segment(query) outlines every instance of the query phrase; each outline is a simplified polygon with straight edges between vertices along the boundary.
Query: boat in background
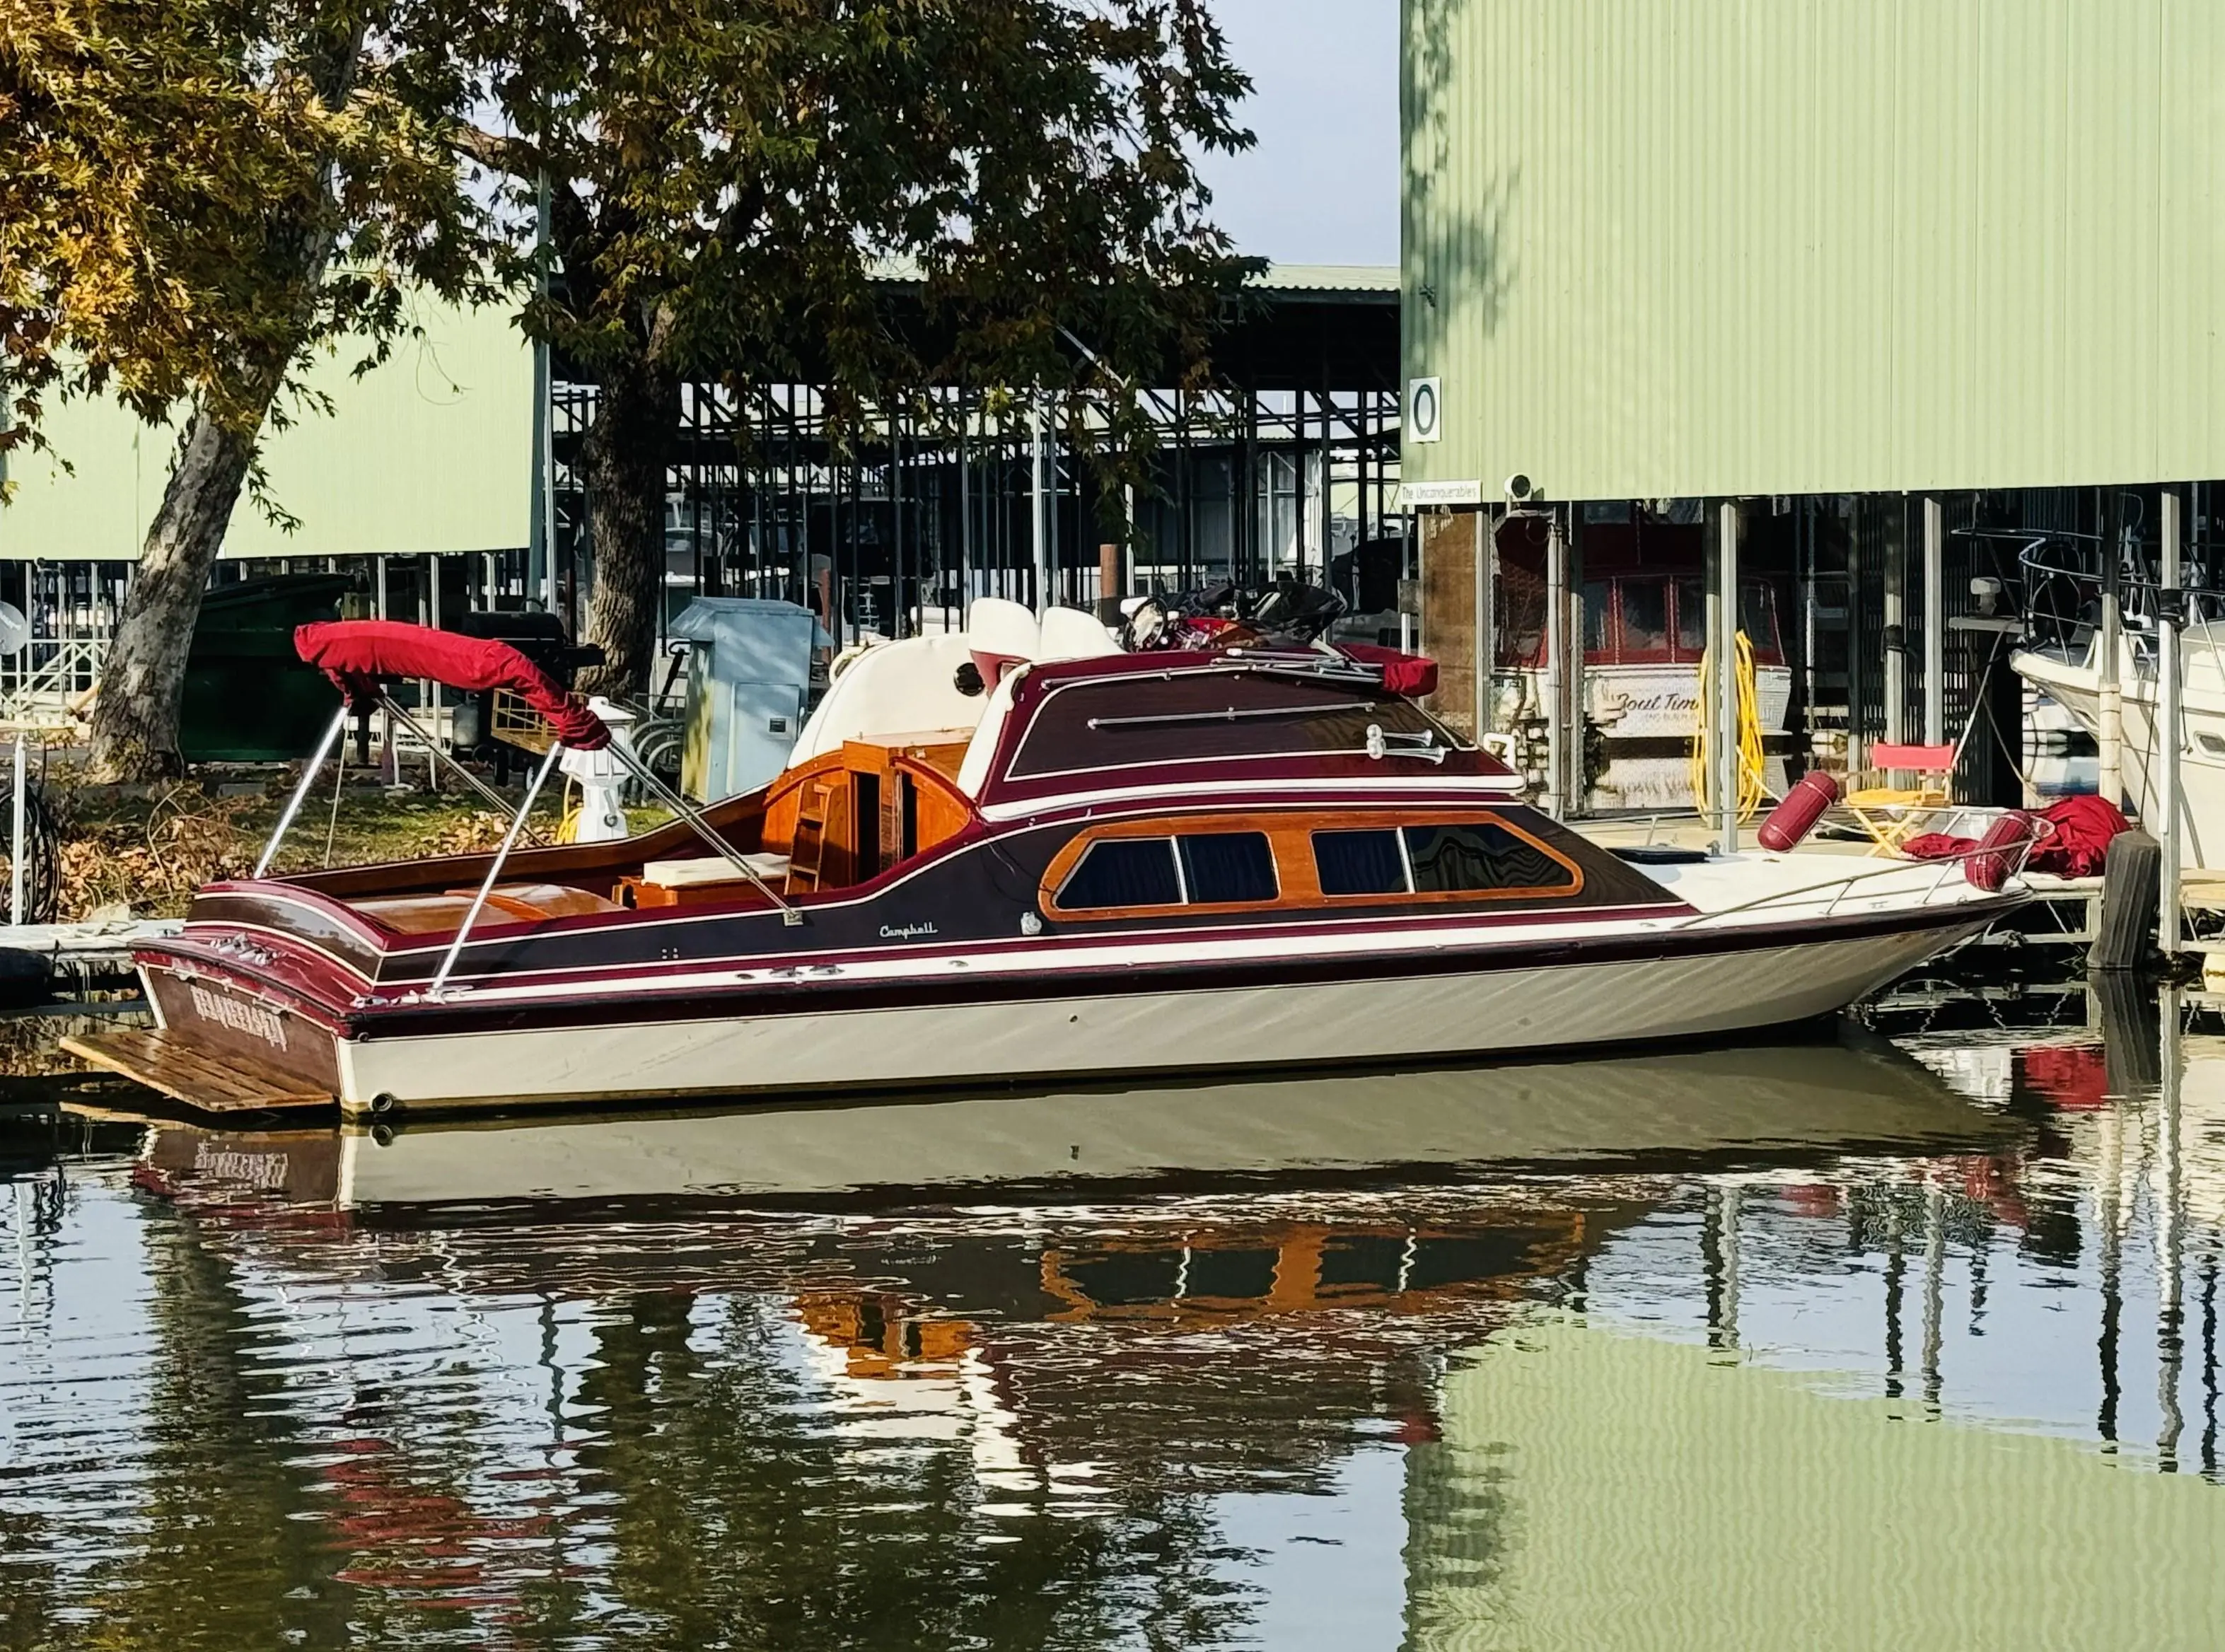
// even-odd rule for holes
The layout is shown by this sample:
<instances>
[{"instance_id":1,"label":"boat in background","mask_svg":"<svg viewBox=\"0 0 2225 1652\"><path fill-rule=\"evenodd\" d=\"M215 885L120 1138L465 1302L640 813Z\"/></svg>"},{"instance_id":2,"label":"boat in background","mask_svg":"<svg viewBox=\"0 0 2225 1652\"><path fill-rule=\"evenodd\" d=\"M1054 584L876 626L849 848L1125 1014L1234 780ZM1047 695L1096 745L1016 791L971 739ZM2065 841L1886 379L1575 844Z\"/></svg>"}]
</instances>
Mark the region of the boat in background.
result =
<instances>
[{"instance_id":1,"label":"boat in background","mask_svg":"<svg viewBox=\"0 0 2225 1652\"><path fill-rule=\"evenodd\" d=\"M2225 865L2225 653L2205 610L2197 609L2179 640L2184 740L2179 756L2181 864L2188 869ZM2160 818L2158 695L2158 642L2153 629L2130 618L2120 632L2118 666L2124 786L2132 811L2152 833ZM2076 655L2063 649L2029 649L2013 654L2011 665L2025 680L2061 706L2083 731L2098 740L2101 729L2101 638L2094 630Z\"/></svg>"},{"instance_id":2,"label":"boat in background","mask_svg":"<svg viewBox=\"0 0 2225 1652\"><path fill-rule=\"evenodd\" d=\"M1670 813L1693 807L1692 751L1699 730L1700 674L1707 641L1702 530L1695 526L1651 521L1641 510L1627 522L1587 525L1582 606L1584 628L1583 712L1588 728L1588 808ZM1550 687L1544 550L1531 533L1534 519L1511 518L1500 529L1499 641L1493 684L1493 727L1515 732L1523 750L1522 766L1538 782L1544 772ZM1767 792L1782 797L1790 784L1789 760L1801 747L1789 724L1794 678L1783 645L1777 584L1768 578L1750 576L1740 580L1740 626L1751 650L1753 707Z\"/></svg>"}]
</instances>

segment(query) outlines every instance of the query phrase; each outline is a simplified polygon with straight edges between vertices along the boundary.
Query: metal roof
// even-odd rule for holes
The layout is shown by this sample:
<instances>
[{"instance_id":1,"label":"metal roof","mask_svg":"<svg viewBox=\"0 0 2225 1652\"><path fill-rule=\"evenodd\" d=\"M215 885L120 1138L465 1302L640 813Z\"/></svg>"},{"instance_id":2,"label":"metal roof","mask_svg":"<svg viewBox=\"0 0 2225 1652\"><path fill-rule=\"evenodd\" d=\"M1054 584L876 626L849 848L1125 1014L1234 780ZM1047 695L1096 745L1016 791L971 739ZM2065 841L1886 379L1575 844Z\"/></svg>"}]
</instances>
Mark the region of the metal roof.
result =
<instances>
[{"instance_id":1,"label":"metal roof","mask_svg":"<svg viewBox=\"0 0 2225 1652\"><path fill-rule=\"evenodd\" d=\"M1399 294L1399 273L1396 266L1324 264L1274 263L1247 284L1270 292L1312 294L1343 294L1381 298L1395 303Z\"/></svg>"}]
</instances>

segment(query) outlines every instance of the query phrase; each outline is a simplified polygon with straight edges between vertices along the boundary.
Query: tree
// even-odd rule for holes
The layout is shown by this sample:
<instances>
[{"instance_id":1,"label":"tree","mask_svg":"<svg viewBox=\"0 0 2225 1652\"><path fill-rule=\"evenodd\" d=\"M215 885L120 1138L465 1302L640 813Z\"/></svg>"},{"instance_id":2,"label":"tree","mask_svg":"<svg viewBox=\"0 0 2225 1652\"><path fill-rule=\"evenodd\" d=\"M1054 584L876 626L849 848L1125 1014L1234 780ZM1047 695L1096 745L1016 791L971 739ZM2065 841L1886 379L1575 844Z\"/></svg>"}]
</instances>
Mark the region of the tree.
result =
<instances>
[{"instance_id":1,"label":"tree","mask_svg":"<svg viewBox=\"0 0 2225 1652\"><path fill-rule=\"evenodd\" d=\"M0 0L0 347L15 405L3 443L38 446L44 396L111 392L149 421L185 415L171 473L112 643L92 721L95 768L117 779L174 771L184 661L208 575L241 491L259 480L258 443L266 427L289 415L296 370L312 351L354 338L374 360L401 326L407 282L460 297L480 289L479 209L460 188L444 113L463 87L446 66L446 42L380 0Z\"/></svg>"},{"instance_id":2,"label":"tree","mask_svg":"<svg viewBox=\"0 0 2225 1652\"><path fill-rule=\"evenodd\" d=\"M500 0L459 7L455 33L507 130L471 133L468 153L505 181L512 232L504 274L521 283L536 275L527 207L545 179L560 279L527 307L527 327L593 373L600 391L582 457L597 577L585 630L607 657L593 688L624 693L647 681L662 585L668 446L686 378L824 383L851 416L937 380L1071 393L1201 372L1210 327L1227 294L1248 268L1209 220L1195 155L1248 143L1231 111L1246 87L1204 0L682 0L644 9L628 0ZM1140 416L1127 394L1102 397L1108 459L1133 447ZM884 272L914 273L926 327L899 327ZM1067 347L1062 329L1090 339L1093 362Z\"/></svg>"}]
</instances>

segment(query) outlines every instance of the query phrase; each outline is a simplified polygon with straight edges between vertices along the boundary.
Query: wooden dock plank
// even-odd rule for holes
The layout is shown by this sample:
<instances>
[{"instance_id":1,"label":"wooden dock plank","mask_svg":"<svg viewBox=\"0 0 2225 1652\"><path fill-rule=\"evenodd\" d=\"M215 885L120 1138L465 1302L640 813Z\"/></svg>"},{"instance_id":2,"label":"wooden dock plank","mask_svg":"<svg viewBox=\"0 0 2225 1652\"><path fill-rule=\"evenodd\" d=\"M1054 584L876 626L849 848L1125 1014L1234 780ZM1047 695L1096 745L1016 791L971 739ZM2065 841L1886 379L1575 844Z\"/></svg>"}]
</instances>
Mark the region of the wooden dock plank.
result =
<instances>
[{"instance_id":1,"label":"wooden dock plank","mask_svg":"<svg viewBox=\"0 0 2225 1652\"><path fill-rule=\"evenodd\" d=\"M282 1075L254 1071L177 1035L159 1030L128 1029L64 1038L62 1048L105 1069L117 1073L198 1111L215 1114L332 1107L338 1098L329 1092L303 1087L299 1081Z\"/></svg>"}]
</instances>

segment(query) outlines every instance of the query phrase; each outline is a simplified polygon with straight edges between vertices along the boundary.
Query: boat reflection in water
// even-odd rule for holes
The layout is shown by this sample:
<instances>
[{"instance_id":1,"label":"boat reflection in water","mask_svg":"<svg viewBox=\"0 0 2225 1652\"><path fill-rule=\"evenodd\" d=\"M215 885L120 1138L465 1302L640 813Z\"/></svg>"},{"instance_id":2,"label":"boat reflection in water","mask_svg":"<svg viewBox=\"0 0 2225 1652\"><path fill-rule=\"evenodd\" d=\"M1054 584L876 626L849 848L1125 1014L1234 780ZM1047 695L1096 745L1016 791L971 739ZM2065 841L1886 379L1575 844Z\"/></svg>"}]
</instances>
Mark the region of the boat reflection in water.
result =
<instances>
[{"instance_id":1,"label":"boat reflection in water","mask_svg":"<svg viewBox=\"0 0 2225 1652\"><path fill-rule=\"evenodd\" d=\"M163 1125L18 1171L23 1263L0 1303L0 1619L23 1644L233 1645L1325 1646L1981 1645L2198 1643L2225 1507L2216 1474L2215 1208L2194 1180L2225 1173L2225 1083L2211 1124L2190 1117L2224 1050L2165 1040L2164 1061L2111 1067L2088 1029L1980 1035L1937 1028L1892 1049L1822 1044L1664 1058L889 1106L243 1136Z\"/></svg>"},{"instance_id":2,"label":"boat reflection in water","mask_svg":"<svg viewBox=\"0 0 2225 1652\"><path fill-rule=\"evenodd\" d=\"M416 1123L260 1136L167 1126L154 1134L145 1158L160 1187L222 1188L231 1177L341 1207L668 1198L872 1204L947 1199L970 1190L1003 1200L1310 1178L1444 1176L1477 1167L1551 1165L1968 1143L2000 1127L1881 1039L1855 1045L1823 1041L1672 1054L1635 1062L1575 1061L996 1095L850 1109L833 1105L649 1114Z\"/></svg>"}]
</instances>

